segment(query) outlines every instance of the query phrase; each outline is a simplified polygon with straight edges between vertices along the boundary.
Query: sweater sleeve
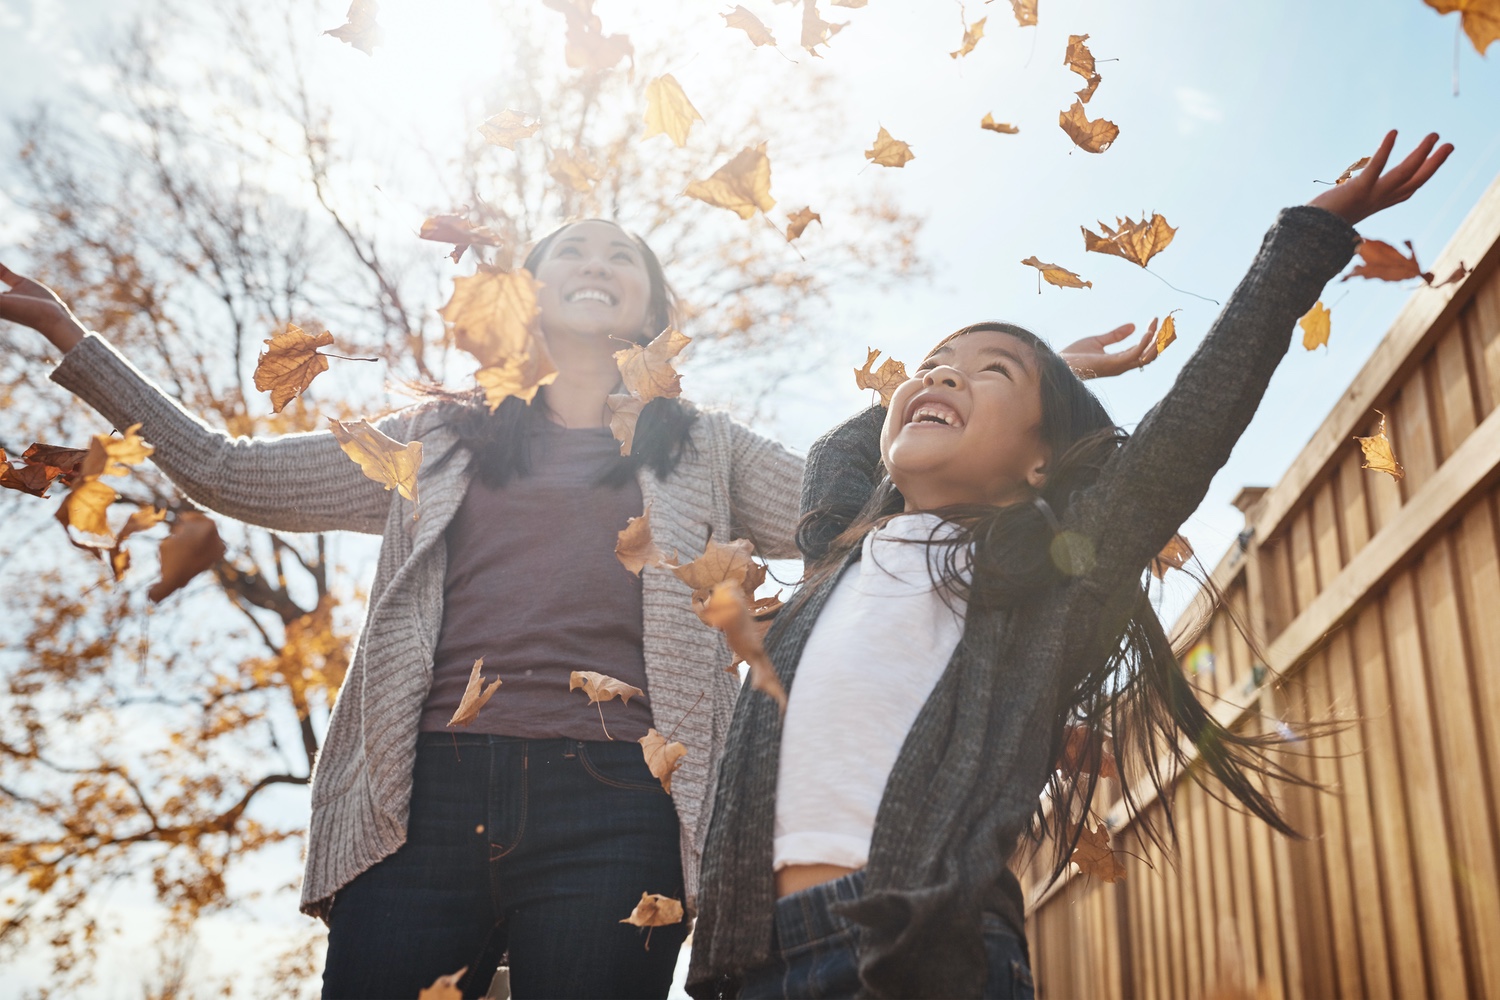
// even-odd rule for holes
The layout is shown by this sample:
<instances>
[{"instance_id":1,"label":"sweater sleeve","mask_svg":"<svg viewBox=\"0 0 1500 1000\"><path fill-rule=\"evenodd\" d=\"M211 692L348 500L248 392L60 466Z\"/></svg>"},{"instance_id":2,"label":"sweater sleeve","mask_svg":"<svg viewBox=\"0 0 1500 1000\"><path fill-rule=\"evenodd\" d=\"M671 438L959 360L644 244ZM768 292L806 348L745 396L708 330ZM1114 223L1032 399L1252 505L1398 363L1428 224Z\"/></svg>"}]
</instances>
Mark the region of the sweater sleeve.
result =
<instances>
[{"instance_id":1,"label":"sweater sleeve","mask_svg":"<svg viewBox=\"0 0 1500 1000\"><path fill-rule=\"evenodd\" d=\"M1096 562L1091 581L1107 593L1136 578L1196 508L1252 418L1278 364L1288 350L1296 321L1313 306L1325 284L1350 260L1359 237L1347 222L1320 207L1300 206L1284 210L1265 237L1257 257L1165 397L1151 409L1069 518L1095 546Z\"/></svg>"},{"instance_id":2,"label":"sweater sleeve","mask_svg":"<svg viewBox=\"0 0 1500 1000\"><path fill-rule=\"evenodd\" d=\"M763 558L799 558L795 540L798 513L797 495L804 468L804 458L775 441L757 433L738 421L728 420L731 448L731 512L735 537L748 537Z\"/></svg>"},{"instance_id":3,"label":"sweater sleeve","mask_svg":"<svg viewBox=\"0 0 1500 1000\"><path fill-rule=\"evenodd\" d=\"M332 434L326 431L294 434L271 438L232 438L191 414L131 364L103 338L91 333L66 354L50 378L88 403L118 429L140 423L140 435L156 448L151 458L194 503L229 517L277 531L312 532L344 529L380 534L384 529L393 495L367 476L345 454ZM402 411L375 422L382 433L405 441L411 416Z\"/></svg>"},{"instance_id":4,"label":"sweater sleeve","mask_svg":"<svg viewBox=\"0 0 1500 1000\"><path fill-rule=\"evenodd\" d=\"M818 558L824 554L830 542L850 524L874 492L881 480L880 436L887 410L882 406L874 406L859 412L822 436L810 449L802 485L801 509L804 520L800 534L805 558Z\"/></svg>"}]
</instances>

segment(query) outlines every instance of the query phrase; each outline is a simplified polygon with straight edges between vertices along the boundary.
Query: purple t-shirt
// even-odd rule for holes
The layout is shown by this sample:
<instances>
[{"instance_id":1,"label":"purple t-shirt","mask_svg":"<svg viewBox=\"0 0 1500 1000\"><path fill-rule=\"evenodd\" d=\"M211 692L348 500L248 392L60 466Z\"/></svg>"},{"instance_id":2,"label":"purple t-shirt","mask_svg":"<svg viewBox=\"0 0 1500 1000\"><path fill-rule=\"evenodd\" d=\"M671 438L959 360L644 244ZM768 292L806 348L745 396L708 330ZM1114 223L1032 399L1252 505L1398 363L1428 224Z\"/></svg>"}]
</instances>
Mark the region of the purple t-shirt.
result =
<instances>
[{"instance_id":1,"label":"purple t-shirt","mask_svg":"<svg viewBox=\"0 0 1500 1000\"><path fill-rule=\"evenodd\" d=\"M653 725L644 666L641 581L622 566L614 552L618 532L642 512L642 495L634 478L618 488L598 485L598 480L617 458L619 445L608 429L567 429L549 423L535 433L530 473L494 490L474 480L446 533L447 557L444 620L435 656L433 682L420 720L421 731L486 733L537 739L566 737L583 740L637 740ZM503 682L469 727L447 728L479 656L486 681L498 675ZM625 705L617 698L591 706L583 690L568 690L572 671L597 671L646 691Z\"/></svg>"}]
</instances>

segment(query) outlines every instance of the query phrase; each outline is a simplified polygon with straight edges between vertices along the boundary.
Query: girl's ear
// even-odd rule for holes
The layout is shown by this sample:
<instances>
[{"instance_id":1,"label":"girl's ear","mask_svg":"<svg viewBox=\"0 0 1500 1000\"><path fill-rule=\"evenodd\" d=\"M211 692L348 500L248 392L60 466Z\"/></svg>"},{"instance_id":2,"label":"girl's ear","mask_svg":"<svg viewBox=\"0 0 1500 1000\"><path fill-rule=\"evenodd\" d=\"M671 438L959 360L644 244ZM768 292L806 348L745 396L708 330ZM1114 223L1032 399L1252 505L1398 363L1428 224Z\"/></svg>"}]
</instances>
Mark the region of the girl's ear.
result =
<instances>
[{"instance_id":1,"label":"girl's ear","mask_svg":"<svg viewBox=\"0 0 1500 1000\"><path fill-rule=\"evenodd\" d=\"M1037 457L1026 477L1028 483L1034 490L1039 491L1045 486L1050 471L1049 466L1050 454L1046 450Z\"/></svg>"}]
</instances>

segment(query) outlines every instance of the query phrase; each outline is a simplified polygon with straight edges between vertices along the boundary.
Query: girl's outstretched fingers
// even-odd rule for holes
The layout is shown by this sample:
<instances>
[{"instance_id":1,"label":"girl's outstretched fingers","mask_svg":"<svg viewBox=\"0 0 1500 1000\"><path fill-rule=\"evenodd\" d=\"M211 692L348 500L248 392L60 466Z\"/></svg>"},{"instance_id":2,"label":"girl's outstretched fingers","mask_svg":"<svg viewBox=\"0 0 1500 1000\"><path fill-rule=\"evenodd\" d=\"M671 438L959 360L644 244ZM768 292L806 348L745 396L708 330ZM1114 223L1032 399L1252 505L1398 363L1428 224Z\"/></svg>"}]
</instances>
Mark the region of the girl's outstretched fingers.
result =
<instances>
[{"instance_id":1,"label":"girl's outstretched fingers","mask_svg":"<svg viewBox=\"0 0 1500 1000\"><path fill-rule=\"evenodd\" d=\"M65 352L77 344L87 332L65 303L50 289L36 281L17 274L0 263L0 281L9 286L9 290L0 290L0 319L32 328L43 334L54 346Z\"/></svg>"},{"instance_id":2,"label":"girl's outstretched fingers","mask_svg":"<svg viewBox=\"0 0 1500 1000\"><path fill-rule=\"evenodd\" d=\"M1135 323L1126 323L1104 334L1081 339L1060 350L1060 354L1079 377L1085 379L1114 376L1129 370L1142 367L1154 360L1157 354L1154 330L1149 332L1135 345L1116 353L1108 353L1106 348L1119 342L1135 332Z\"/></svg>"},{"instance_id":3,"label":"girl's outstretched fingers","mask_svg":"<svg viewBox=\"0 0 1500 1000\"><path fill-rule=\"evenodd\" d=\"M1437 145L1437 133L1428 134L1402 161L1386 169L1397 136L1394 130L1387 133L1365 168L1347 182L1324 191L1309 203L1341 216L1352 225L1384 209L1408 199L1429 180L1453 151L1452 144Z\"/></svg>"}]
</instances>

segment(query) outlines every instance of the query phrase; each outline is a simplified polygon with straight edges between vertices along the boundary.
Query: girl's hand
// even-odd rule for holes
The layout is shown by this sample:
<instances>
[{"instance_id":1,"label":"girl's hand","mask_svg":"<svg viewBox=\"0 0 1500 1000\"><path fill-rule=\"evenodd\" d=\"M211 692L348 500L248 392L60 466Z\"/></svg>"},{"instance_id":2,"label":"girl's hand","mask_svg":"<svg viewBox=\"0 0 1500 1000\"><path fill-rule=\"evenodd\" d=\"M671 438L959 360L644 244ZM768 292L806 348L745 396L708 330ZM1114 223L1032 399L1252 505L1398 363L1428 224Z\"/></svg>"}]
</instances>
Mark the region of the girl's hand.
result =
<instances>
[{"instance_id":1,"label":"girl's hand","mask_svg":"<svg viewBox=\"0 0 1500 1000\"><path fill-rule=\"evenodd\" d=\"M1154 324L1140 341L1122 351L1107 354L1106 347L1119 342L1135 331L1135 323L1126 323L1104 334L1082 339L1062 349L1059 353L1080 379L1114 376L1128 370L1144 367L1158 356Z\"/></svg>"},{"instance_id":2,"label":"girl's hand","mask_svg":"<svg viewBox=\"0 0 1500 1000\"><path fill-rule=\"evenodd\" d=\"M1407 157L1387 172L1386 165L1393 148L1397 133L1393 130L1388 132L1366 167L1344 184L1330 188L1311 200L1309 204L1331 211L1353 225L1386 208L1404 201L1424 185L1453 151L1453 146L1446 143L1434 149L1438 139L1437 133L1428 134Z\"/></svg>"},{"instance_id":3,"label":"girl's hand","mask_svg":"<svg viewBox=\"0 0 1500 1000\"><path fill-rule=\"evenodd\" d=\"M11 287L9 291L0 292L0 320L8 320L36 330L44 335L55 347L64 352L71 350L88 332L62 300L47 287L35 281L16 274L0 263L0 281Z\"/></svg>"}]
</instances>

